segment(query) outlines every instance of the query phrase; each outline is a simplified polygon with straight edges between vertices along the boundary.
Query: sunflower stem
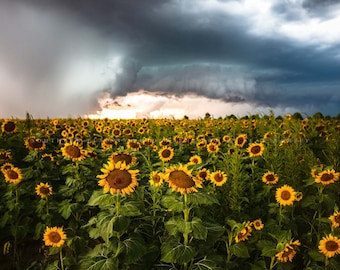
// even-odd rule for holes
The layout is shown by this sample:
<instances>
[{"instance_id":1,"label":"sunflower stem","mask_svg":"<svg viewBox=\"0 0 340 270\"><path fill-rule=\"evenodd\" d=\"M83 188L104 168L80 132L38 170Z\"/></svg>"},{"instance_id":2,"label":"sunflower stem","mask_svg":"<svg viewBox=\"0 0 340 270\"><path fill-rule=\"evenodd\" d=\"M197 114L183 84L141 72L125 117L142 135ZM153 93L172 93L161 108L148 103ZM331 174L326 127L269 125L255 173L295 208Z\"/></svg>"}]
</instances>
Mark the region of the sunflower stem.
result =
<instances>
[{"instance_id":1,"label":"sunflower stem","mask_svg":"<svg viewBox=\"0 0 340 270\"><path fill-rule=\"evenodd\" d=\"M60 253L59 251L60 258L61 270L64 270L63 257L62 252L62 248L60 248Z\"/></svg>"},{"instance_id":2,"label":"sunflower stem","mask_svg":"<svg viewBox=\"0 0 340 270\"><path fill-rule=\"evenodd\" d=\"M277 262L275 262L275 256L271 257L271 262L270 263L269 270L275 269L273 268L276 266Z\"/></svg>"},{"instance_id":3,"label":"sunflower stem","mask_svg":"<svg viewBox=\"0 0 340 270\"><path fill-rule=\"evenodd\" d=\"M187 194L186 192L184 195L184 207L183 212L185 225L189 220L189 216L190 208L188 207ZM187 246L188 244L188 233L186 232L184 233L183 234L183 242L184 246ZM187 270L188 268L188 263L184 263L184 270Z\"/></svg>"}]
</instances>

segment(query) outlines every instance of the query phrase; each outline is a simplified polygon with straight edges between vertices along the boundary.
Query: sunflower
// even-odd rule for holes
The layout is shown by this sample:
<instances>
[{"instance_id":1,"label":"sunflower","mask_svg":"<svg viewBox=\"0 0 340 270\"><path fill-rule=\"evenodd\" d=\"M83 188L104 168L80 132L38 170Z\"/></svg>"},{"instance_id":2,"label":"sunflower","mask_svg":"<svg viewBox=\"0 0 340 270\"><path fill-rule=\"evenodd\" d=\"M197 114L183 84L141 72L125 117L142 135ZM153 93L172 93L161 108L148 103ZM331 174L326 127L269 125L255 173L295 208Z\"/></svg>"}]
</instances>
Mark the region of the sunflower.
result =
<instances>
[{"instance_id":1,"label":"sunflower","mask_svg":"<svg viewBox=\"0 0 340 270\"><path fill-rule=\"evenodd\" d=\"M270 185L276 184L279 180L279 177L277 175L270 171L269 171L262 176L262 180L265 184Z\"/></svg>"},{"instance_id":2,"label":"sunflower","mask_svg":"<svg viewBox=\"0 0 340 270\"><path fill-rule=\"evenodd\" d=\"M261 143L253 143L247 148L247 152L248 152L250 157L253 157L262 156L263 153L265 148L263 144Z\"/></svg>"},{"instance_id":3,"label":"sunflower","mask_svg":"<svg viewBox=\"0 0 340 270\"><path fill-rule=\"evenodd\" d=\"M117 143L115 140L107 138L106 138L102 141L101 145L102 149L106 150L114 148L112 147L118 144Z\"/></svg>"},{"instance_id":4,"label":"sunflower","mask_svg":"<svg viewBox=\"0 0 340 270\"><path fill-rule=\"evenodd\" d=\"M16 132L17 130L17 126L15 122L11 120L5 120L2 125L1 128L3 133L10 134L12 134Z\"/></svg>"},{"instance_id":5,"label":"sunflower","mask_svg":"<svg viewBox=\"0 0 340 270\"><path fill-rule=\"evenodd\" d=\"M40 183L40 184L36 186L35 191L36 189L36 194L42 198L47 198L47 197L52 195L52 187L47 183Z\"/></svg>"},{"instance_id":6,"label":"sunflower","mask_svg":"<svg viewBox=\"0 0 340 270\"><path fill-rule=\"evenodd\" d=\"M5 171L9 169L11 169L15 167L12 163L6 162L8 163L4 163L1 167L1 171L4 175L5 173Z\"/></svg>"},{"instance_id":7,"label":"sunflower","mask_svg":"<svg viewBox=\"0 0 340 270\"><path fill-rule=\"evenodd\" d=\"M200 169L197 173L198 180L199 178L202 182L203 181L208 179L210 175L210 171L208 169L204 168Z\"/></svg>"},{"instance_id":8,"label":"sunflower","mask_svg":"<svg viewBox=\"0 0 340 270\"><path fill-rule=\"evenodd\" d=\"M63 156L67 158L67 159L71 159L73 161L80 161L85 159L85 156L81 145L78 141L74 141L70 143L65 143L65 144L61 149Z\"/></svg>"},{"instance_id":9,"label":"sunflower","mask_svg":"<svg viewBox=\"0 0 340 270\"><path fill-rule=\"evenodd\" d=\"M264 224L262 223L261 219L257 219L253 221L252 224L254 226L255 230L262 230L264 228Z\"/></svg>"},{"instance_id":10,"label":"sunflower","mask_svg":"<svg viewBox=\"0 0 340 270\"><path fill-rule=\"evenodd\" d=\"M136 164L137 158L134 156L126 152L121 152L123 153L114 153L109 157L109 161L111 161L113 163L121 162L125 162L127 166L128 165L132 165Z\"/></svg>"},{"instance_id":11,"label":"sunflower","mask_svg":"<svg viewBox=\"0 0 340 270\"><path fill-rule=\"evenodd\" d=\"M112 131L112 135L117 138L121 136L121 132L119 128L114 128Z\"/></svg>"},{"instance_id":12,"label":"sunflower","mask_svg":"<svg viewBox=\"0 0 340 270\"><path fill-rule=\"evenodd\" d=\"M303 197L303 193L301 192L296 192L295 199L295 201L301 201Z\"/></svg>"},{"instance_id":13,"label":"sunflower","mask_svg":"<svg viewBox=\"0 0 340 270\"><path fill-rule=\"evenodd\" d=\"M169 185L172 189L174 191L180 192L181 194L185 194L194 192L198 192L197 188L202 188L202 184L201 186L202 181L192 176L192 170L188 170L186 165L179 164L166 169L165 179L168 183Z\"/></svg>"},{"instance_id":14,"label":"sunflower","mask_svg":"<svg viewBox=\"0 0 340 270\"><path fill-rule=\"evenodd\" d=\"M174 149L168 146L167 146L165 147L164 147L160 150L159 150L158 154L160 159L164 162L170 161L174 156Z\"/></svg>"},{"instance_id":15,"label":"sunflower","mask_svg":"<svg viewBox=\"0 0 340 270\"><path fill-rule=\"evenodd\" d=\"M21 170L19 168L12 166L14 167L8 168L3 170L3 172L6 182L11 182L9 183L17 184L21 182L23 177L22 176ZM5 163L2 167L4 167Z\"/></svg>"},{"instance_id":16,"label":"sunflower","mask_svg":"<svg viewBox=\"0 0 340 270\"><path fill-rule=\"evenodd\" d=\"M213 143L208 143L206 147L208 152L211 153L217 153L219 150L219 146L217 144Z\"/></svg>"},{"instance_id":17,"label":"sunflower","mask_svg":"<svg viewBox=\"0 0 340 270\"><path fill-rule=\"evenodd\" d=\"M223 171L219 170L216 171L211 173L210 173L209 177L210 181L214 183L217 186L222 186L227 180L227 176Z\"/></svg>"},{"instance_id":18,"label":"sunflower","mask_svg":"<svg viewBox=\"0 0 340 270\"><path fill-rule=\"evenodd\" d=\"M48 227L48 225L44 233L43 238L44 241L46 246L59 247L63 246L64 242L67 237L62 228L58 227Z\"/></svg>"},{"instance_id":19,"label":"sunflower","mask_svg":"<svg viewBox=\"0 0 340 270\"><path fill-rule=\"evenodd\" d=\"M228 135L224 135L222 139L224 143L225 142L227 143L231 141L231 137Z\"/></svg>"},{"instance_id":20,"label":"sunflower","mask_svg":"<svg viewBox=\"0 0 340 270\"><path fill-rule=\"evenodd\" d=\"M149 147L153 147L154 145L154 140L151 138L145 138L144 140L143 138L142 144L145 146Z\"/></svg>"},{"instance_id":21,"label":"sunflower","mask_svg":"<svg viewBox=\"0 0 340 270\"><path fill-rule=\"evenodd\" d=\"M139 151L137 150L141 149L141 144L135 139L129 139L127 142L127 148L129 149Z\"/></svg>"},{"instance_id":22,"label":"sunflower","mask_svg":"<svg viewBox=\"0 0 340 270\"><path fill-rule=\"evenodd\" d=\"M288 205L292 205L294 201L296 196L296 192L293 188L288 185L284 185L281 187L276 189L276 200L280 205L284 205L284 206Z\"/></svg>"},{"instance_id":23,"label":"sunflower","mask_svg":"<svg viewBox=\"0 0 340 270\"><path fill-rule=\"evenodd\" d=\"M340 224L340 213L339 211L335 211L333 214L333 215L330 216L329 219L332 223L332 227L334 228L338 228Z\"/></svg>"},{"instance_id":24,"label":"sunflower","mask_svg":"<svg viewBox=\"0 0 340 270\"><path fill-rule=\"evenodd\" d=\"M202 148L206 147L207 143L208 142L204 139L201 139L196 145L196 146L198 149L202 149Z\"/></svg>"},{"instance_id":25,"label":"sunflower","mask_svg":"<svg viewBox=\"0 0 340 270\"><path fill-rule=\"evenodd\" d=\"M7 162L12 159L11 152L9 151L1 151L0 154L0 162Z\"/></svg>"},{"instance_id":26,"label":"sunflower","mask_svg":"<svg viewBox=\"0 0 340 270\"><path fill-rule=\"evenodd\" d=\"M168 146L172 145L171 144L171 140L167 139L168 138L164 138L159 142L159 146L163 147Z\"/></svg>"},{"instance_id":27,"label":"sunflower","mask_svg":"<svg viewBox=\"0 0 340 270\"><path fill-rule=\"evenodd\" d=\"M138 170L130 170L130 165L126 165L125 162L120 162L114 163L109 161L101 170L104 174L96 176L101 179L97 182L99 186L103 186L104 188L103 192L106 193L110 191L111 194L124 194L128 195L134 192L134 188L138 185L138 181L136 177Z\"/></svg>"},{"instance_id":28,"label":"sunflower","mask_svg":"<svg viewBox=\"0 0 340 270\"><path fill-rule=\"evenodd\" d=\"M245 144L247 140L247 134L241 134L237 136L235 140L235 146L239 147L243 147Z\"/></svg>"},{"instance_id":29,"label":"sunflower","mask_svg":"<svg viewBox=\"0 0 340 270\"><path fill-rule=\"evenodd\" d=\"M292 262L293 259L296 254L296 251L297 247L301 245L300 241L298 240L294 241L293 243L292 239L289 243L286 243L284 249L275 255L276 256L278 261L281 262L285 263L289 261Z\"/></svg>"},{"instance_id":30,"label":"sunflower","mask_svg":"<svg viewBox=\"0 0 340 270\"><path fill-rule=\"evenodd\" d=\"M330 258L340 253L340 239L337 237L330 234L329 235L324 237L319 241L319 245L318 247L321 253L323 253L326 257Z\"/></svg>"},{"instance_id":31,"label":"sunflower","mask_svg":"<svg viewBox=\"0 0 340 270\"><path fill-rule=\"evenodd\" d=\"M200 164L202 163L202 159L201 157L197 155L194 155L190 157L189 160L189 164L191 165Z\"/></svg>"},{"instance_id":32,"label":"sunflower","mask_svg":"<svg viewBox=\"0 0 340 270\"><path fill-rule=\"evenodd\" d=\"M41 156L41 160L48 161L54 161L54 158L52 154L44 153L46 154L44 154Z\"/></svg>"},{"instance_id":33,"label":"sunflower","mask_svg":"<svg viewBox=\"0 0 340 270\"><path fill-rule=\"evenodd\" d=\"M319 173L315 179L315 182L318 183L322 183L323 185L327 185L333 183L339 179L339 173L336 173L334 169L328 169L330 170L325 170Z\"/></svg>"},{"instance_id":34,"label":"sunflower","mask_svg":"<svg viewBox=\"0 0 340 270\"><path fill-rule=\"evenodd\" d=\"M46 144L43 140L30 137L25 142L25 146L27 149L36 151L40 150L44 150L46 148Z\"/></svg>"},{"instance_id":35,"label":"sunflower","mask_svg":"<svg viewBox=\"0 0 340 270\"><path fill-rule=\"evenodd\" d=\"M158 187L162 185L164 179L164 175L163 174L159 172L153 171L150 175L149 182L151 186Z\"/></svg>"},{"instance_id":36,"label":"sunflower","mask_svg":"<svg viewBox=\"0 0 340 270\"><path fill-rule=\"evenodd\" d=\"M242 229L238 231L235 238L235 242L237 243L248 240L248 237L251 236L252 231L251 222L248 221Z\"/></svg>"}]
</instances>

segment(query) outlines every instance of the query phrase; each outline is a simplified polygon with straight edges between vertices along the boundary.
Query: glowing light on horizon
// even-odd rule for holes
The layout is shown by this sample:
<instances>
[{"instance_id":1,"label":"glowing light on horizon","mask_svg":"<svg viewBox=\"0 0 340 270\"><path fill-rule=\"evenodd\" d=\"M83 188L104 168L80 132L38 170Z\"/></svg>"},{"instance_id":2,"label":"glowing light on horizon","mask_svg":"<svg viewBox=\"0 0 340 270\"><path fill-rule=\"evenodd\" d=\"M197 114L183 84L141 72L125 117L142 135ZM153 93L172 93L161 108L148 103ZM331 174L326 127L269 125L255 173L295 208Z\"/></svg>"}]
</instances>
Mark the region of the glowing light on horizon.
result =
<instances>
[{"instance_id":1,"label":"glowing light on horizon","mask_svg":"<svg viewBox=\"0 0 340 270\"><path fill-rule=\"evenodd\" d=\"M102 97L98 98L98 102L100 109L95 113L85 115L85 117L93 119L102 119L106 118L111 119L127 119L150 118L167 118L182 119L185 115L191 119L205 118L204 117L207 112L214 118L227 116L232 114L236 116L242 116L247 115L268 113L273 108L257 106L253 104L245 103L239 103L227 102L217 99L210 99L204 96L190 95L189 94L178 97L174 95L166 95L159 93L150 92L143 90L137 92L129 93L125 96L120 96L112 98L109 93L105 93Z\"/></svg>"}]
</instances>

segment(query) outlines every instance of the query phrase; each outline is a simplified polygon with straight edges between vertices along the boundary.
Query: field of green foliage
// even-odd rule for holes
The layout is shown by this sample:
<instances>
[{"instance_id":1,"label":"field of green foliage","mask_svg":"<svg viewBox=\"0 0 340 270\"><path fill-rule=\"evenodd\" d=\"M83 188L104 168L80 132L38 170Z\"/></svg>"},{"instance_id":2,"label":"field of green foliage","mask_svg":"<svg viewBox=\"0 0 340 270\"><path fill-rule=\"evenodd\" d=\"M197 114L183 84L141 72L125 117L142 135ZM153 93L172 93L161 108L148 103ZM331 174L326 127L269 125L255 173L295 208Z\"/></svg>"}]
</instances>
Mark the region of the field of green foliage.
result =
<instances>
[{"instance_id":1,"label":"field of green foliage","mask_svg":"<svg viewBox=\"0 0 340 270\"><path fill-rule=\"evenodd\" d=\"M0 248L0 269L51 269L124 270L157 269L205 270L230 269L256 270L275 269L340 269L340 180L340 117L325 117L319 113L303 118L299 112L285 117L270 115L253 115L241 118L231 116L215 119L208 116L203 119L140 119L126 120L96 119L34 119L28 115L26 119L0 119Z\"/></svg>"}]
</instances>

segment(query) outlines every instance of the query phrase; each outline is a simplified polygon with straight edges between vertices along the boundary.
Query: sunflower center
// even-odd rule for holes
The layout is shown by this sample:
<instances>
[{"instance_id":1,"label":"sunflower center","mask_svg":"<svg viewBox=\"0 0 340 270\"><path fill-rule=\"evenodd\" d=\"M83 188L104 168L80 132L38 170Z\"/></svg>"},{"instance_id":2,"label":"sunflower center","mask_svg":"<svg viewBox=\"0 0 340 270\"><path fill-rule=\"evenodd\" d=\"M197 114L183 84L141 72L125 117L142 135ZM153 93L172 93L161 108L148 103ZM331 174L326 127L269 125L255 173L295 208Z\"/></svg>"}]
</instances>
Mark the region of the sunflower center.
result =
<instances>
[{"instance_id":1,"label":"sunflower center","mask_svg":"<svg viewBox=\"0 0 340 270\"><path fill-rule=\"evenodd\" d=\"M18 173L11 169L7 170L9 171L6 171L7 176L11 179L17 179L19 175L18 174Z\"/></svg>"},{"instance_id":2,"label":"sunflower center","mask_svg":"<svg viewBox=\"0 0 340 270\"><path fill-rule=\"evenodd\" d=\"M169 158L171 155L171 151L167 149L166 149L162 151L162 157L167 158Z\"/></svg>"},{"instance_id":3,"label":"sunflower center","mask_svg":"<svg viewBox=\"0 0 340 270\"><path fill-rule=\"evenodd\" d=\"M132 162L132 157L130 155L124 154L117 154L119 155L115 155L113 158L113 159L115 163L120 162L118 161L125 162L127 166L128 165Z\"/></svg>"},{"instance_id":4,"label":"sunflower center","mask_svg":"<svg viewBox=\"0 0 340 270\"><path fill-rule=\"evenodd\" d=\"M187 188L194 187L195 185L195 183L190 176L183 171L177 170L172 172L171 172L169 176L169 181L173 183L176 186L180 188Z\"/></svg>"},{"instance_id":5,"label":"sunflower center","mask_svg":"<svg viewBox=\"0 0 340 270\"><path fill-rule=\"evenodd\" d=\"M333 180L333 174L327 173L323 173L320 179L321 179L322 182L327 182Z\"/></svg>"},{"instance_id":6,"label":"sunflower center","mask_svg":"<svg viewBox=\"0 0 340 270\"><path fill-rule=\"evenodd\" d=\"M237 144L240 145L244 142L244 138L242 137L241 137L237 139Z\"/></svg>"},{"instance_id":7,"label":"sunflower center","mask_svg":"<svg viewBox=\"0 0 340 270\"><path fill-rule=\"evenodd\" d=\"M72 145L68 146L67 146L66 150L65 148L67 154L72 157L75 158L79 158L81 155L80 149L76 146Z\"/></svg>"},{"instance_id":8,"label":"sunflower center","mask_svg":"<svg viewBox=\"0 0 340 270\"><path fill-rule=\"evenodd\" d=\"M275 178L273 174L270 174L266 176L266 180L269 182L271 182L275 180Z\"/></svg>"},{"instance_id":9,"label":"sunflower center","mask_svg":"<svg viewBox=\"0 0 340 270\"><path fill-rule=\"evenodd\" d=\"M127 187L131 184L132 180L131 174L128 171L124 170L115 169L109 173L106 179L110 187L110 188L117 189L123 189Z\"/></svg>"},{"instance_id":10,"label":"sunflower center","mask_svg":"<svg viewBox=\"0 0 340 270\"><path fill-rule=\"evenodd\" d=\"M217 182L221 182L223 179L223 175L219 174L217 174L214 176L214 180Z\"/></svg>"},{"instance_id":11,"label":"sunflower center","mask_svg":"<svg viewBox=\"0 0 340 270\"><path fill-rule=\"evenodd\" d=\"M48 236L49 240L53 243L59 243L61 241L61 237L59 233L55 232L50 232Z\"/></svg>"},{"instance_id":12,"label":"sunflower center","mask_svg":"<svg viewBox=\"0 0 340 270\"><path fill-rule=\"evenodd\" d=\"M155 175L153 178L153 179L155 183L159 183L161 180L161 179L159 175Z\"/></svg>"},{"instance_id":13,"label":"sunflower center","mask_svg":"<svg viewBox=\"0 0 340 270\"><path fill-rule=\"evenodd\" d=\"M340 224L340 215L337 215L334 217L334 221L339 224Z\"/></svg>"},{"instance_id":14,"label":"sunflower center","mask_svg":"<svg viewBox=\"0 0 340 270\"><path fill-rule=\"evenodd\" d=\"M37 140L33 138L30 138L28 142L31 147L34 148L40 148L44 145L43 144L41 140Z\"/></svg>"},{"instance_id":15,"label":"sunflower center","mask_svg":"<svg viewBox=\"0 0 340 270\"><path fill-rule=\"evenodd\" d=\"M138 149L139 148L139 144L136 142L131 142L130 145L131 148L134 149Z\"/></svg>"},{"instance_id":16,"label":"sunflower center","mask_svg":"<svg viewBox=\"0 0 340 270\"><path fill-rule=\"evenodd\" d=\"M204 171L205 172L200 172L199 175L199 177L205 179L207 177L207 173Z\"/></svg>"},{"instance_id":17,"label":"sunflower center","mask_svg":"<svg viewBox=\"0 0 340 270\"><path fill-rule=\"evenodd\" d=\"M4 126L4 130L7 132L11 132L14 131L16 126L15 123L10 121L11 122L7 122Z\"/></svg>"},{"instance_id":18,"label":"sunflower center","mask_svg":"<svg viewBox=\"0 0 340 270\"><path fill-rule=\"evenodd\" d=\"M289 200L291 197L291 193L288 191L284 190L283 192L282 190L281 197L283 200Z\"/></svg>"},{"instance_id":19,"label":"sunflower center","mask_svg":"<svg viewBox=\"0 0 340 270\"><path fill-rule=\"evenodd\" d=\"M325 246L328 252L329 251L334 251L338 250L339 246L338 245L335 241L330 240L328 241L327 241Z\"/></svg>"},{"instance_id":20,"label":"sunflower center","mask_svg":"<svg viewBox=\"0 0 340 270\"><path fill-rule=\"evenodd\" d=\"M257 154L260 153L261 149L261 147L257 145L255 147L254 145L251 149L251 153L253 154Z\"/></svg>"},{"instance_id":21,"label":"sunflower center","mask_svg":"<svg viewBox=\"0 0 340 270\"><path fill-rule=\"evenodd\" d=\"M49 194L50 191L49 188L48 188L44 186L42 188L41 186L39 190L40 192L40 193L45 195Z\"/></svg>"}]
</instances>

